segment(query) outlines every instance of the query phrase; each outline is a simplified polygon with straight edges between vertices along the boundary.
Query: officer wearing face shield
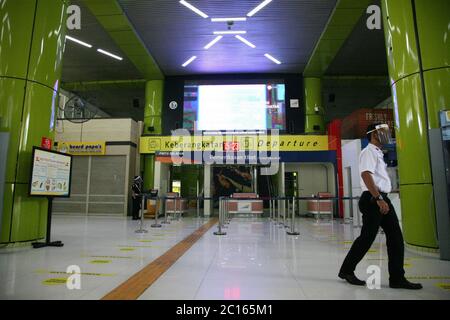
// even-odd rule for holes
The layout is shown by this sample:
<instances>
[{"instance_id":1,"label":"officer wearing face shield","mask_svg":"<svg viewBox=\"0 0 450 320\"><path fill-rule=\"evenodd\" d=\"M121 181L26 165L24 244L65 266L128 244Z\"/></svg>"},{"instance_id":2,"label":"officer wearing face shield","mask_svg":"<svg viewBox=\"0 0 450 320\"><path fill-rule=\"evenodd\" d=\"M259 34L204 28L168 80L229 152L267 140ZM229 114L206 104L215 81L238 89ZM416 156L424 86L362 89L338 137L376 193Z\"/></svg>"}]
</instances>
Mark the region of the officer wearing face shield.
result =
<instances>
[{"instance_id":1,"label":"officer wearing face shield","mask_svg":"<svg viewBox=\"0 0 450 320\"><path fill-rule=\"evenodd\" d=\"M383 158L382 145L392 143L389 127L387 124L373 124L368 127L367 132L367 137L370 143L361 153L359 163L361 177L360 182L363 193L362 194L359 201L359 208L362 213L363 219L363 224L360 236L355 240L340 269L339 277L354 285L366 285L365 281L359 280L354 273L357 265L363 258L370 248L376 237L381 226L386 236L386 241L388 254L389 284L390 288L417 289L421 289L423 285L409 282L405 277L404 264L404 242L398 219L394 208L388 196L391 191L391 182L386 169L386 165Z\"/></svg>"}]
</instances>

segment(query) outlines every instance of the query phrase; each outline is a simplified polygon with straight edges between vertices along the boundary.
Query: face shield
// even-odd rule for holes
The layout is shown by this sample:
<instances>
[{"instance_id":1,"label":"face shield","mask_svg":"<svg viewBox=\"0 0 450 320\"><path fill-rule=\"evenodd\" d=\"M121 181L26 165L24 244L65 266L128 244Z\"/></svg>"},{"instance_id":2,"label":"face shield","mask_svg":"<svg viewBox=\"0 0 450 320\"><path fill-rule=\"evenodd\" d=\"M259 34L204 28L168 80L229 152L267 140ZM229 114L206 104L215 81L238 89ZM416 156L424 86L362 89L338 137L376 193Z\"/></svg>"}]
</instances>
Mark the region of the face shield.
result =
<instances>
[{"instance_id":1,"label":"face shield","mask_svg":"<svg viewBox=\"0 0 450 320\"><path fill-rule=\"evenodd\" d=\"M381 144L385 145L388 144L393 144L393 141L390 129L388 125L386 124L379 124L381 125L377 125L374 130L369 131L366 133L370 133L376 131L377 133L378 138Z\"/></svg>"}]
</instances>

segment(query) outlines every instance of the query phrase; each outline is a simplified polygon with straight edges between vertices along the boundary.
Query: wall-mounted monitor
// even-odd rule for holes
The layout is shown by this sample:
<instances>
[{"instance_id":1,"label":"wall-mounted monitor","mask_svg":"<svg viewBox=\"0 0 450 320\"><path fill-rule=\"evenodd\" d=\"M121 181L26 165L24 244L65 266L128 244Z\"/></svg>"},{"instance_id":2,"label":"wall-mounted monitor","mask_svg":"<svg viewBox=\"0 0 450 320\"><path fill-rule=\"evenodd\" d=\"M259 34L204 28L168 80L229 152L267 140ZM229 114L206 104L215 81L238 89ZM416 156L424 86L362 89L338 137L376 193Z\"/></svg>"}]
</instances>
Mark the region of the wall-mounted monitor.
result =
<instances>
[{"instance_id":1,"label":"wall-mounted monitor","mask_svg":"<svg viewBox=\"0 0 450 320\"><path fill-rule=\"evenodd\" d=\"M72 161L72 156L70 155L34 147L32 157L32 167L29 192L29 196L50 197L70 197L71 185Z\"/></svg>"},{"instance_id":2,"label":"wall-mounted monitor","mask_svg":"<svg viewBox=\"0 0 450 320\"><path fill-rule=\"evenodd\" d=\"M285 84L280 81L250 81L247 83L231 83L223 84L209 83L205 81L203 82L186 82L184 88L183 121L183 128L190 130L208 131L225 130L229 131L244 130L266 130L275 129L284 130L286 127Z\"/></svg>"}]
</instances>

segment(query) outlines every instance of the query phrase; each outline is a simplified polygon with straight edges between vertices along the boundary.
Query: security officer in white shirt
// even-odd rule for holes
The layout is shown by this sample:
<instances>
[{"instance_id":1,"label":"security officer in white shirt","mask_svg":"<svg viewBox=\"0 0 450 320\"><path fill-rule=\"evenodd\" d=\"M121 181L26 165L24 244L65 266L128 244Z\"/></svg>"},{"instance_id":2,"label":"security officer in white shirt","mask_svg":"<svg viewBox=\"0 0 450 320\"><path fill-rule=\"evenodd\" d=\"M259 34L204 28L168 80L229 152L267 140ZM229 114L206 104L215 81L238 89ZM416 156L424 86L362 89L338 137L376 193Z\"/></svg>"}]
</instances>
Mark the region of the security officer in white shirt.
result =
<instances>
[{"instance_id":1,"label":"security officer in white shirt","mask_svg":"<svg viewBox=\"0 0 450 320\"><path fill-rule=\"evenodd\" d=\"M363 191L359 201L359 208L363 216L363 224L360 236L355 240L340 269L339 277L354 285L366 285L365 281L359 280L354 273L357 265L363 258L370 248L376 237L381 226L386 236L386 241L389 261L388 266L390 276L388 285L392 288L417 289L421 289L423 285L409 282L405 277L404 264L404 242L398 219L394 208L388 196L392 189L391 182L386 169L387 165L384 161L381 148L383 144L391 143L390 131L388 125L384 124L371 124L367 130L367 137L370 143L361 153L359 165L360 169L360 180L362 191Z\"/></svg>"}]
</instances>

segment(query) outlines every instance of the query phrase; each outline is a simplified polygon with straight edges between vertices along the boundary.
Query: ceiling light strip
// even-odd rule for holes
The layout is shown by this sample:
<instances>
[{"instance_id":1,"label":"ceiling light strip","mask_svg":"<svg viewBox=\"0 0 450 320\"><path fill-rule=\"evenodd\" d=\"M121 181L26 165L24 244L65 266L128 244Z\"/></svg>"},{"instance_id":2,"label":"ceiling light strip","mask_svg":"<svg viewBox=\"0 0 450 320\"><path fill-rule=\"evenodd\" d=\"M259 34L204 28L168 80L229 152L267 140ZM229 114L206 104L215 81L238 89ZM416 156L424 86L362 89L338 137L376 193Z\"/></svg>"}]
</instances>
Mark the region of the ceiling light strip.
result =
<instances>
[{"instance_id":1,"label":"ceiling light strip","mask_svg":"<svg viewBox=\"0 0 450 320\"><path fill-rule=\"evenodd\" d=\"M123 59L122 57L118 56L106 51L101 49L97 49L98 52L111 57L118 60L122 61Z\"/></svg>"},{"instance_id":2,"label":"ceiling light strip","mask_svg":"<svg viewBox=\"0 0 450 320\"><path fill-rule=\"evenodd\" d=\"M208 15L203 12L197 8L186 1L185 0L181 0L180 3L181 4L204 18L208 18Z\"/></svg>"},{"instance_id":3,"label":"ceiling light strip","mask_svg":"<svg viewBox=\"0 0 450 320\"><path fill-rule=\"evenodd\" d=\"M234 21L232 22L241 21L245 21L248 19L245 17L239 17L237 18L213 18L212 17L211 22L225 22Z\"/></svg>"},{"instance_id":4,"label":"ceiling light strip","mask_svg":"<svg viewBox=\"0 0 450 320\"><path fill-rule=\"evenodd\" d=\"M197 57L198 56L193 56L183 64L182 67L185 67L195 60Z\"/></svg>"},{"instance_id":5,"label":"ceiling light strip","mask_svg":"<svg viewBox=\"0 0 450 320\"><path fill-rule=\"evenodd\" d=\"M205 46L204 49L206 49L206 50L210 48L224 37L222 36L217 36L217 37Z\"/></svg>"},{"instance_id":6,"label":"ceiling light strip","mask_svg":"<svg viewBox=\"0 0 450 320\"><path fill-rule=\"evenodd\" d=\"M231 34L245 34L248 32L244 31L214 31L214 35L218 35Z\"/></svg>"},{"instance_id":7,"label":"ceiling light strip","mask_svg":"<svg viewBox=\"0 0 450 320\"><path fill-rule=\"evenodd\" d=\"M92 45L89 44L79 40L70 36L67 36L66 34L66 39L77 43L83 46L90 48L92 48Z\"/></svg>"},{"instance_id":8,"label":"ceiling light strip","mask_svg":"<svg viewBox=\"0 0 450 320\"><path fill-rule=\"evenodd\" d=\"M239 40L247 45L252 48L256 48L256 46L252 43L241 36L237 35L235 37Z\"/></svg>"},{"instance_id":9,"label":"ceiling light strip","mask_svg":"<svg viewBox=\"0 0 450 320\"><path fill-rule=\"evenodd\" d=\"M264 54L265 57L277 64L281 64L281 62L269 54L265 53L267 54Z\"/></svg>"},{"instance_id":10,"label":"ceiling light strip","mask_svg":"<svg viewBox=\"0 0 450 320\"><path fill-rule=\"evenodd\" d=\"M267 5L271 2L273 1L271 0L266 0L264 1L247 14L248 17L251 17Z\"/></svg>"}]
</instances>

